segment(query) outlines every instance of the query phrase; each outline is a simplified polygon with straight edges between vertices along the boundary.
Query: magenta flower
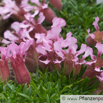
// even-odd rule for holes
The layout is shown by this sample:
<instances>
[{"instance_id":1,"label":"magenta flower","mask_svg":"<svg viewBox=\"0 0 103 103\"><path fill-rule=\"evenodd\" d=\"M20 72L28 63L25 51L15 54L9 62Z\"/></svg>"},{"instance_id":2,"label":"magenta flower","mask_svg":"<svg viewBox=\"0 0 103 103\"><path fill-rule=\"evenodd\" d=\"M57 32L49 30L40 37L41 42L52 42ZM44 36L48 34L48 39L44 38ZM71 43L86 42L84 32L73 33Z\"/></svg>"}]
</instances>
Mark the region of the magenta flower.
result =
<instances>
[{"instance_id":1,"label":"magenta flower","mask_svg":"<svg viewBox=\"0 0 103 103\"><path fill-rule=\"evenodd\" d=\"M26 54L25 53L28 49L32 43L32 41L30 40L28 41L25 42L27 43L21 42L21 44L19 46L14 43L13 43L9 45L8 46L7 48L10 54L8 55L11 62L11 64L13 68L16 78L18 84L22 84L26 83L29 84L31 79L30 80L30 75L26 67L24 61L25 63L25 56Z\"/></svg>"}]
</instances>

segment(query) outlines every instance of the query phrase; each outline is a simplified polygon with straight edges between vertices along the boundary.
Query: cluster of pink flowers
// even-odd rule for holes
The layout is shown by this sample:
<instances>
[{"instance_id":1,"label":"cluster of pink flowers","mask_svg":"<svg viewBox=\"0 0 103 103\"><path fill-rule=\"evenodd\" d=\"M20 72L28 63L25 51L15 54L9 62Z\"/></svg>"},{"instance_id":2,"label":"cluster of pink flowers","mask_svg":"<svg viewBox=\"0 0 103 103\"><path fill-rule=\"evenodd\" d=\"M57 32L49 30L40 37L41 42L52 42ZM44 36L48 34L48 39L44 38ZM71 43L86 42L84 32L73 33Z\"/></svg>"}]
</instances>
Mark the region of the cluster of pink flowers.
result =
<instances>
[{"instance_id":1,"label":"cluster of pink flowers","mask_svg":"<svg viewBox=\"0 0 103 103\"><path fill-rule=\"evenodd\" d=\"M11 27L13 30L12 32L8 30L4 32L4 37L5 39L1 42L8 44L8 46L6 47L0 47L1 56L0 69L0 76L2 80L3 81L7 80L8 76L10 80L10 72L8 64L8 62L9 60L14 71L16 79L18 83L18 84L22 84L26 83L29 84L30 82L30 76L28 71L29 70L31 72L35 72L39 61L39 53L36 48L40 47L38 43L36 43L36 36L35 38L33 37L37 34L35 33L43 33L47 35L47 31L42 25L42 23L45 19L48 23L52 23L53 18L57 16L56 15L53 11L53 10L48 7L48 3L44 0L41 2L38 0L30 0L31 3L35 5L31 5L27 2L29 2L29 0L3 0L4 5L2 6L0 6L0 15L2 15L3 19L7 19L7 18L11 17L17 22L14 22L11 26ZM56 0L58 1L52 0L50 0L50 2L57 10L61 10L62 9L62 5L61 0ZM38 19L34 19L34 18L39 15ZM28 70L27 69L28 67Z\"/></svg>"},{"instance_id":2,"label":"cluster of pink flowers","mask_svg":"<svg viewBox=\"0 0 103 103\"><path fill-rule=\"evenodd\" d=\"M101 58L103 51L101 42L103 37L103 32L99 31L98 23L99 19L98 17L95 18L95 22L93 24L96 29L96 32L90 34L90 30L88 30L88 36L86 39L87 44L89 45L93 45L97 48L98 52L97 56L96 57L93 53L93 49L85 44L81 44L81 46L80 50L78 50L77 39L73 37L71 32L67 33L66 35L66 39L63 39L63 38L60 33L62 31L62 27L65 27L66 23L64 19L56 17L55 13L49 8L45 1L39 2L39 0L30 0L31 2L32 3L37 5L33 5L35 6L28 4L28 0L18 0L14 1L10 0L4 0L5 5L3 6L5 7L0 7L0 13L3 17L5 19L9 17L11 14L14 18L15 16L19 22L14 22L11 26L11 28L15 31L8 31L10 30L5 31L4 36L5 39L1 42L8 44L8 46L6 47L1 47L0 49L2 57L0 61L0 67L1 65L0 71L0 75L3 81L7 79L8 75L10 78L9 66L8 68L7 61L10 60L12 68L13 68L16 78L17 82L20 84L26 83L29 84L30 82L30 76L28 70L31 72L35 72L38 64L43 69L48 67L48 70L54 70L56 66L59 72L61 69L61 65L63 61L64 63L64 68L67 68L65 74L70 74L73 68L74 68L74 75L78 74L80 72L82 64L87 66L87 68L83 76L83 79L86 75L90 78L91 78L95 76L100 80L101 84L100 83L100 88L102 88L103 80L103 70L100 69L103 65L103 61ZM50 0L50 2L57 10L61 10L62 9L62 5L60 0ZM47 31L42 25L42 22L45 20L50 23L52 23L51 29ZM90 56L91 57L91 61L86 61L86 58ZM34 11L33 15L29 12L33 10L35 10ZM38 19L33 19L37 16L38 14ZM82 55L81 59L79 56ZM8 3L10 4L8 7Z\"/></svg>"}]
</instances>

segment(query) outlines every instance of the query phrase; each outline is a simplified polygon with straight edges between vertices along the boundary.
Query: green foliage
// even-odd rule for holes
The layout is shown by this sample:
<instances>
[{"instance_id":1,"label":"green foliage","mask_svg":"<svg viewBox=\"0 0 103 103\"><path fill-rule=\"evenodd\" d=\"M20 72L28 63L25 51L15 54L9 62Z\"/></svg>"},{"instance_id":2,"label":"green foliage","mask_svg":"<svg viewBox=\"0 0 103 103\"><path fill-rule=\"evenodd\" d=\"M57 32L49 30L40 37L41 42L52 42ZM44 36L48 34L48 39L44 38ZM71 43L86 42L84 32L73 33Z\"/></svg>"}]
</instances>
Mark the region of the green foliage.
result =
<instances>
[{"instance_id":1,"label":"green foliage","mask_svg":"<svg viewBox=\"0 0 103 103\"><path fill-rule=\"evenodd\" d=\"M80 94L84 95L88 94L93 94L93 90L94 92L99 84L99 81L92 82L96 79L95 78L89 79L87 77L83 79L81 79L82 76L86 68L82 66L80 74L73 76L73 70L72 72L69 76L65 76L64 73L65 72L63 68L60 73L55 69L55 70L51 72L47 72L47 70L46 70L43 72L39 70L38 69L36 73L31 74L31 82L29 86L29 88L26 84L24 85L19 85L15 82L9 81L5 84L2 82L0 82L0 102L9 103L60 103L60 95L64 94L67 95L75 94L76 95Z\"/></svg>"}]
</instances>

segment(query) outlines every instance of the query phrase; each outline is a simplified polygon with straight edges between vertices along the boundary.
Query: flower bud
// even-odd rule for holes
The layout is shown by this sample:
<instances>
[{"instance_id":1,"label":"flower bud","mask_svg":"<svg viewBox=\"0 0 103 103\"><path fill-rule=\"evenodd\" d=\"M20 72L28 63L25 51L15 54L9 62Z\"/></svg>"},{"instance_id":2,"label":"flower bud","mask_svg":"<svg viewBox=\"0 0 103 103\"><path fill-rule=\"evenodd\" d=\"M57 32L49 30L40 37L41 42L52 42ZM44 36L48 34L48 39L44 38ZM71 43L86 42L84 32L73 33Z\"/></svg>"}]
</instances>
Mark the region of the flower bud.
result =
<instances>
[{"instance_id":1,"label":"flower bud","mask_svg":"<svg viewBox=\"0 0 103 103\"><path fill-rule=\"evenodd\" d=\"M86 38L86 43L91 46L94 46L96 43L95 39L92 39L92 38L89 34Z\"/></svg>"},{"instance_id":2,"label":"flower bud","mask_svg":"<svg viewBox=\"0 0 103 103\"><path fill-rule=\"evenodd\" d=\"M37 24L34 29L35 29L35 32L38 33L45 33L46 35L47 32L45 28L40 24Z\"/></svg>"},{"instance_id":3,"label":"flower bud","mask_svg":"<svg viewBox=\"0 0 103 103\"><path fill-rule=\"evenodd\" d=\"M58 11L62 9L62 4L61 0L49 0L51 5L54 5L52 6L58 10Z\"/></svg>"},{"instance_id":4,"label":"flower bud","mask_svg":"<svg viewBox=\"0 0 103 103\"><path fill-rule=\"evenodd\" d=\"M53 18L56 17L56 16L53 10L49 8L46 8L41 10L42 11L44 16L45 16L45 20L49 23L52 23Z\"/></svg>"},{"instance_id":5,"label":"flower bud","mask_svg":"<svg viewBox=\"0 0 103 103\"><path fill-rule=\"evenodd\" d=\"M29 72L34 73L35 73L37 68L37 64L32 58L26 57L25 62L26 66L29 71Z\"/></svg>"},{"instance_id":6,"label":"flower bud","mask_svg":"<svg viewBox=\"0 0 103 103\"><path fill-rule=\"evenodd\" d=\"M18 6L19 5L20 5L22 0L15 0Z\"/></svg>"},{"instance_id":7,"label":"flower bud","mask_svg":"<svg viewBox=\"0 0 103 103\"><path fill-rule=\"evenodd\" d=\"M95 76L100 74L100 73L95 71L95 70L86 69L86 70L83 75L82 78L83 78L87 77L91 79L91 78L95 77Z\"/></svg>"},{"instance_id":8,"label":"flower bud","mask_svg":"<svg viewBox=\"0 0 103 103\"><path fill-rule=\"evenodd\" d=\"M12 60L11 61L11 65L14 71L16 78L17 83L20 84L26 84L24 83L30 84L30 79L31 81L30 75L26 67L22 58L16 58Z\"/></svg>"}]
</instances>

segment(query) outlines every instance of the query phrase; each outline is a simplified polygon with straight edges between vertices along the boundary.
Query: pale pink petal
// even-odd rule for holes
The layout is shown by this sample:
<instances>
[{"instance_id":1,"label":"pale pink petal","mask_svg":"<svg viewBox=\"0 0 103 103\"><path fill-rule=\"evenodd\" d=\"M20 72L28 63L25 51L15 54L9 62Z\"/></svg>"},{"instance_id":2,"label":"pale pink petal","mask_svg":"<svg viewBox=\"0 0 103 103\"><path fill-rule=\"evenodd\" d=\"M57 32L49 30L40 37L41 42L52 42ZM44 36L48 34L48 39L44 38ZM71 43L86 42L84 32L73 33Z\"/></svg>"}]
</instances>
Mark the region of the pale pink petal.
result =
<instances>
[{"instance_id":1,"label":"pale pink petal","mask_svg":"<svg viewBox=\"0 0 103 103\"><path fill-rule=\"evenodd\" d=\"M91 39L95 39L95 35L92 33L93 34L88 34L93 38Z\"/></svg>"},{"instance_id":2,"label":"pale pink petal","mask_svg":"<svg viewBox=\"0 0 103 103\"><path fill-rule=\"evenodd\" d=\"M87 45L86 44L82 44L81 47L82 48L78 51L77 52L76 56L77 56L85 52L86 50Z\"/></svg>"},{"instance_id":3,"label":"pale pink petal","mask_svg":"<svg viewBox=\"0 0 103 103\"><path fill-rule=\"evenodd\" d=\"M49 65L50 59L49 61L48 59L44 61L40 60L39 61L47 65L48 63Z\"/></svg>"},{"instance_id":4,"label":"pale pink petal","mask_svg":"<svg viewBox=\"0 0 103 103\"><path fill-rule=\"evenodd\" d=\"M11 24L11 28L15 30L17 34L19 33L20 29L20 23L19 22L15 22Z\"/></svg>"},{"instance_id":5,"label":"pale pink petal","mask_svg":"<svg viewBox=\"0 0 103 103\"><path fill-rule=\"evenodd\" d=\"M61 43L57 41L58 42L54 42L54 50L57 51L61 51L62 50Z\"/></svg>"},{"instance_id":6,"label":"pale pink petal","mask_svg":"<svg viewBox=\"0 0 103 103\"><path fill-rule=\"evenodd\" d=\"M34 4L40 5L40 4L39 0L29 0L32 2L30 3L36 3Z\"/></svg>"},{"instance_id":7,"label":"pale pink petal","mask_svg":"<svg viewBox=\"0 0 103 103\"><path fill-rule=\"evenodd\" d=\"M3 15L10 12L10 9L4 7L0 7L0 14Z\"/></svg>"},{"instance_id":8,"label":"pale pink petal","mask_svg":"<svg viewBox=\"0 0 103 103\"><path fill-rule=\"evenodd\" d=\"M93 65L91 64L96 63L96 60L92 61L88 61L84 64L89 65Z\"/></svg>"},{"instance_id":9,"label":"pale pink petal","mask_svg":"<svg viewBox=\"0 0 103 103\"><path fill-rule=\"evenodd\" d=\"M90 29L87 30L88 34L90 33Z\"/></svg>"},{"instance_id":10,"label":"pale pink petal","mask_svg":"<svg viewBox=\"0 0 103 103\"><path fill-rule=\"evenodd\" d=\"M15 59L16 57L17 52L16 54L17 51L16 51L18 48L17 43L16 45L13 41L11 44L7 46L8 49L12 54Z\"/></svg>"},{"instance_id":11,"label":"pale pink petal","mask_svg":"<svg viewBox=\"0 0 103 103\"><path fill-rule=\"evenodd\" d=\"M41 45L39 45L36 47L36 51L41 54L46 55L47 54L46 49Z\"/></svg>"},{"instance_id":12,"label":"pale pink petal","mask_svg":"<svg viewBox=\"0 0 103 103\"><path fill-rule=\"evenodd\" d=\"M93 40L95 37L96 36L92 33L91 35L90 33L90 29L87 30L88 34L92 37Z\"/></svg>"},{"instance_id":13,"label":"pale pink petal","mask_svg":"<svg viewBox=\"0 0 103 103\"><path fill-rule=\"evenodd\" d=\"M58 63L60 64L63 60L59 61L61 60L55 59L57 60L53 61L55 64Z\"/></svg>"},{"instance_id":14,"label":"pale pink petal","mask_svg":"<svg viewBox=\"0 0 103 103\"><path fill-rule=\"evenodd\" d=\"M57 41L59 38L61 30L61 28L55 27L54 29L54 27L48 32L52 32L49 34L51 34L51 38L49 35L50 39L53 39Z\"/></svg>"},{"instance_id":15,"label":"pale pink petal","mask_svg":"<svg viewBox=\"0 0 103 103\"><path fill-rule=\"evenodd\" d=\"M47 42L43 42L43 45L46 50L50 52L50 51L54 50L52 48L51 41L49 42L48 40Z\"/></svg>"},{"instance_id":16,"label":"pale pink petal","mask_svg":"<svg viewBox=\"0 0 103 103\"><path fill-rule=\"evenodd\" d=\"M85 55L84 53L83 58L85 58L89 56L89 55L92 56L93 54L93 49L89 47L87 47L85 51Z\"/></svg>"},{"instance_id":17,"label":"pale pink petal","mask_svg":"<svg viewBox=\"0 0 103 103\"><path fill-rule=\"evenodd\" d=\"M103 44L102 44L99 42L98 42L95 47L97 48L98 52L98 56L100 56L103 52L103 47L102 49L103 45Z\"/></svg>"},{"instance_id":18,"label":"pale pink petal","mask_svg":"<svg viewBox=\"0 0 103 103\"><path fill-rule=\"evenodd\" d=\"M45 20L45 17L42 12L39 14L39 17L37 21L39 25L40 24Z\"/></svg>"},{"instance_id":19,"label":"pale pink petal","mask_svg":"<svg viewBox=\"0 0 103 103\"><path fill-rule=\"evenodd\" d=\"M32 39L29 34L29 32L25 29L23 29L23 30L19 32L22 34L20 38L24 40L25 42L27 39L32 40Z\"/></svg>"},{"instance_id":20,"label":"pale pink petal","mask_svg":"<svg viewBox=\"0 0 103 103\"><path fill-rule=\"evenodd\" d=\"M96 17L94 22L93 23L94 26L97 31L99 30L98 21L99 21L99 17Z\"/></svg>"},{"instance_id":21,"label":"pale pink petal","mask_svg":"<svg viewBox=\"0 0 103 103\"><path fill-rule=\"evenodd\" d=\"M30 26L23 23L19 23L20 28L28 28Z\"/></svg>"},{"instance_id":22,"label":"pale pink petal","mask_svg":"<svg viewBox=\"0 0 103 103\"><path fill-rule=\"evenodd\" d=\"M36 33L35 36L36 40L37 38L36 43L39 44L37 43L42 43L45 38L46 38L46 34L42 33L40 34L41 33Z\"/></svg>"},{"instance_id":23,"label":"pale pink petal","mask_svg":"<svg viewBox=\"0 0 103 103\"><path fill-rule=\"evenodd\" d=\"M65 53L61 51L55 51L57 55L63 59L65 58L65 54L64 56Z\"/></svg>"},{"instance_id":24,"label":"pale pink petal","mask_svg":"<svg viewBox=\"0 0 103 103\"><path fill-rule=\"evenodd\" d=\"M10 41L15 41L19 39L19 38L15 36L8 30L4 33L4 37L7 39L12 40Z\"/></svg>"},{"instance_id":25,"label":"pale pink petal","mask_svg":"<svg viewBox=\"0 0 103 103\"><path fill-rule=\"evenodd\" d=\"M8 44L12 43L11 42L5 39L4 40L3 38L2 43Z\"/></svg>"},{"instance_id":26,"label":"pale pink petal","mask_svg":"<svg viewBox=\"0 0 103 103\"><path fill-rule=\"evenodd\" d=\"M52 22L53 22L53 25L50 27L60 27L60 28L65 26L66 24L65 20L61 18L55 17Z\"/></svg>"},{"instance_id":27,"label":"pale pink petal","mask_svg":"<svg viewBox=\"0 0 103 103\"><path fill-rule=\"evenodd\" d=\"M4 20L10 17L11 13L8 14L3 16L3 18Z\"/></svg>"},{"instance_id":28,"label":"pale pink petal","mask_svg":"<svg viewBox=\"0 0 103 103\"><path fill-rule=\"evenodd\" d=\"M33 15L32 13L32 17L35 17L39 12L39 10L37 8L34 13Z\"/></svg>"},{"instance_id":29,"label":"pale pink petal","mask_svg":"<svg viewBox=\"0 0 103 103\"><path fill-rule=\"evenodd\" d=\"M21 52L21 54L23 54L29 49L30 45L32 45L34 41L35 40L28 40L24 43L25 42L21 42L21 44L19 45Z\"/></svg>"},{"instance_id":30,"label":"pale pink petal","mask_svg":"<svg viewBox=\"0 0 103 103\"><path fill-rule=\"evenodd\" d=\"M42 9L44 9L48 8L48 3L46 4L41 5Z\"/></svg>"},{"instance_id":31,"label":"pale pink petal","mask_svg":"<svg viewBox=\"0 0 103 103\"><path fill-rule=\"evenodd\" d=\"M27 10L27 12L32 10L34 7L28 4L28 1L30 0L22 0L21 3L20 7L22 7L26 12Z\"/></svg>"},{"instance_id":32,"label":"pale pink petal","mask_svg":"<svg viewBox=\"0 0 103 103\"><path fill-rule=\"evenodd\" d=\"M68 41L66 40L62 40L61 45L61 47L65 48L69 46Z\"/></svg>"},{"instance_id":33,"label":"pale pink petal","mask_svg":"<svg viewBox=\"0 0 103 103\"><path fill-rule=\"evenodd\" d=\"M68 46L72 48L74 44L76 48L77 39L76 38L71 36L72 34L70 31L68 34L67 32L66 38L67 36L66 41L68 44Z\"/></svg>"}]
</instances>

